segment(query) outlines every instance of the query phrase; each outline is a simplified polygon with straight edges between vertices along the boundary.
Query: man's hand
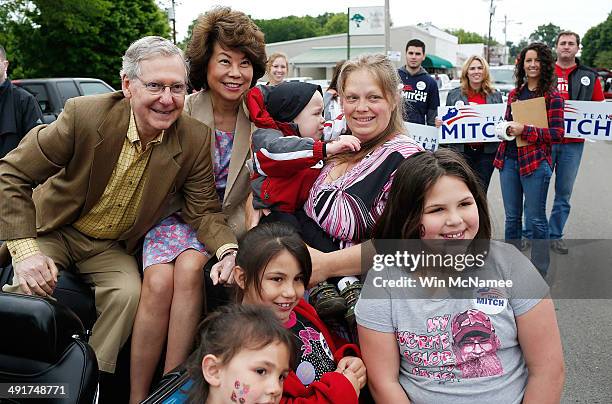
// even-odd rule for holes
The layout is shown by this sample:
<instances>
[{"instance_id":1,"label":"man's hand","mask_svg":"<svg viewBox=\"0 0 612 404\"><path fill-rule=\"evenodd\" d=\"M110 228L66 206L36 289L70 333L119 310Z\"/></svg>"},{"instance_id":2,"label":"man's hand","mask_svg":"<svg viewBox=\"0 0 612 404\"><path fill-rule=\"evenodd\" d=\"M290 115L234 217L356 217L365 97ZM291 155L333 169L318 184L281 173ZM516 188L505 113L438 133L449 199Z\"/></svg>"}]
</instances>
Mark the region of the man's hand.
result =
<instances>
[{"instance_id":1,"label":"man's hand","mask_svg":"<svg viewBox=\"0 0 612 404\"><path fill-rule=\"evenodd\" d=\"M52 259L40 253L28 257L14 265L14 271L23 292L29 295L33 294L45 297L52 295L57 282L58 270Z\"/></svg>"},{"instance_id":2,"label":"man's hand","mask_svg":"<svg viewBox=\"0 0 612 404\"><path fill-rule=\"evenodd\" d=\"M226 254L221 261L213 265L210 275L213 285L222 284L230 285L235 282L234 276L235 258L235 254Z\"/></svg>"},{"instance_id":3,"label":"man's hand","mask_svg":"<svg viewBox=\"0 0 612 404\"><path fill-rule=\"evenodd\" d=\"M338 369L344 373L348 370L354 374L359 384L359 389L362 389L365 385L367 381L366 374L366 369L365 365L361 359L357 357L352 356L348 356L341 359L338 364Z\"/></svg>"},{"instance_id":4,"label":"man's hand","mask_svg":"<svg viewBox=\"0 0 612 404\"><path fill-rule=\"evenodd\" d=\"M361 147L360 140L354 136L350 135L341 135L338 139L326 144L326 152L328 156L344 152L355 152L359 151Z\"/></svg>"}]
</instances>

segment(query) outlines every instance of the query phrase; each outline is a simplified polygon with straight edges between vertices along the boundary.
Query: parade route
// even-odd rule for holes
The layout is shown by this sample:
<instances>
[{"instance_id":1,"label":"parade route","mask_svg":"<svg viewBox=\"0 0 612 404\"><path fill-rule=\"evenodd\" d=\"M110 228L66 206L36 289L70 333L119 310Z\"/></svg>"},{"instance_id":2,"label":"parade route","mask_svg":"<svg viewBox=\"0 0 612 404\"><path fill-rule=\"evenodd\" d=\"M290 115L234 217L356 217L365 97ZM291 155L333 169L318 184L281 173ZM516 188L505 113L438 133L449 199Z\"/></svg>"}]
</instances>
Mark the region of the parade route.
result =
<instances>
[{"instance_id":1,"label":"parade route","mask_svg":"<svg viewBox=\"0 0 612 404\"><path fill-rule=\"evenodd\" d=\"M556 299L555 304L565 357L566 381L561 403L612 403L612 373L609 369L609 364L612 360L612 352L609 348L612 332L612 300L596 299ZM585 147L581 165L571 200L572 208L565 230L567 239L612 239L612 216L609 211L612 206L612 189L609 185L609 174L612 170L612 142L587 143ZM495 171L489 190L489 202L494 228L494 238L503 238L504 220L504 212L500 188L498 170ZM547 212L550 213L554 194L554 180L551 180L548 196ZM551 262L565 257L551 252ZM573 253L570 247L569 256Z\"/></svg>"}]
</instances>

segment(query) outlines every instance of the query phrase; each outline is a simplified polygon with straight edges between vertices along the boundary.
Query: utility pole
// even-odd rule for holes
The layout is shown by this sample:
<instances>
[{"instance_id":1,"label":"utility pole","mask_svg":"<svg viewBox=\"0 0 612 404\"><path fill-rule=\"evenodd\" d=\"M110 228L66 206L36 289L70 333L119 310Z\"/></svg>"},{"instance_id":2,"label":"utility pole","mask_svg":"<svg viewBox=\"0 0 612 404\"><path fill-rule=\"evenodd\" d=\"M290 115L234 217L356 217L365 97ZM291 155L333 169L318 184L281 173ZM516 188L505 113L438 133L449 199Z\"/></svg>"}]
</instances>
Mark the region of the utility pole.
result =
<instances>
[{"instance_id":1,"label":"utility pole","mask_svg":"<svg viewBox=\"0 0 612 404\"><path fill-rule=\"evenodd\" d=\"M521 25L522 23L523 22L513 20L509 20L507 19L507 15L504 15L504 21L503 19L504 25L503 31L504 35L504 64L508 64L508 55L506 50L507 48L507 26L510 22L517 25Z\"/></svg>"},{"instance_id":2,"label":"utility pole","mask_svg":"<svg viewBox=\"0 0 612 404\"><path fill-rule=\"evenodd\" d=\"M173 32L173 42L176 46L176 26L175 7L175 0L172 0L172 14Z\"/></svg>"},{"instance_id":3,"label":"utility pole","mask_svg":"<svg viewBox=\"0 0 612 404\"><path fill-rule=\"evenodd\" d=\"M171 6L170 8L166 8L166 12L169 20L172 21L172 29L173 43L176 44L176 28L175 7L175 0L171 0Z\"/></svg>"},{"instance_id":4,"label":"utility pole","mask_svg":"<svg viewBox=\"0 0 612 404\"><path fill-rule=\"evenodd\" d=\"M389 56L388 55L389 50L390 52L390 15L389 4L389 0L385 0L385 15L384 19L385 27L385 55Z\"/></svg>"},{"instance_id":5,"label":"utility pole","mask_svg":"<svg viewBox=\"0 0 612 404\"><path fill-rule=\"evenodd\" d=\"M492 18L495 12L495 8L494 3L493 5L494 0L490 0L489 15L488 37L487 40L487 55L486 59L488 63L490 62L491 46L491 30Z\"/></svg>"}]
</instances>

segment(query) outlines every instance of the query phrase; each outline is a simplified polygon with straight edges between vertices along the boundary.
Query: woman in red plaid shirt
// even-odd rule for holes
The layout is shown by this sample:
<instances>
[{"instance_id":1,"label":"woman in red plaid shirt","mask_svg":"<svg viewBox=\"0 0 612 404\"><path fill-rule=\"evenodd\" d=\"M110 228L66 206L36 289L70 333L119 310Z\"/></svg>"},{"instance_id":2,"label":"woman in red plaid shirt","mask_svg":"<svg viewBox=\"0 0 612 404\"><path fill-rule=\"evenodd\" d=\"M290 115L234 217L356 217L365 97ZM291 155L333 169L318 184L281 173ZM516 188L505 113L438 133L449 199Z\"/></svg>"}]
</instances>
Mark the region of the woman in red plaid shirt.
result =
<instances>
[{"instance_id":1,"label":"woman in red plaid shirt","mask_svg":"<svg viewBox=\"0 0 612 404\"><path fill-rule=\"evenodd\" d=\"M550 261L548 243L549 232L545 209L548 189L552 172L551 147L553 142L559 143L564 135L564 117L563 113L564 101L557 91L554 73L554 58L549 47L541 43L532 43L521 51L515 67L516 88L509 94L506 114L505 118L509 123L506 133L511 140L502 141L498 149L494 164L500 171L500 178L505 214L505 239L520 242L522 235L523 196L526 216L531 219L526 225L527 229L531 229L532 249L531 260L541 274L545 277ZM510 104L518 100L526 100L536 97L545 97L548 120L548 128L541 128L513 121ZM529 143L525 146L519 148L514 137L519 136Z\"/></svg>"}]
</instances>

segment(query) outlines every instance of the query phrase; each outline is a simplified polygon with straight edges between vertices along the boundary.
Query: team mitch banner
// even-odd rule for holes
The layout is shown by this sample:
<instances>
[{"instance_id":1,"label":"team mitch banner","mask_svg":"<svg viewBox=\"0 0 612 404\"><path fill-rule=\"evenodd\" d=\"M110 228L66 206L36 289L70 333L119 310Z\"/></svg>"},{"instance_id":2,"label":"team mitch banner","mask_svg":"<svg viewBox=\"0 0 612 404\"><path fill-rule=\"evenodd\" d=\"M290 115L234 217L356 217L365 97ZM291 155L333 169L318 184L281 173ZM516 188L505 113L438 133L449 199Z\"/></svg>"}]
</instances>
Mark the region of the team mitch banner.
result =
<instances>
[{"instance_id":1,"label":"team mitch banner","mask_svg":"<svg viewBox=\"0 0 612 404\"><path fill-rule=\"evenodd\" d=\"M485 105L459 105L438 107L438 116L442 119L442 124L438 131L438 144L483 142L499 142L494 132L497 124L504 121L506 104L487 104ZM606 102L576 101L566 101L564 109L566 132L565 137L580 138L586 138L594 140L612 140L612 103Z\"/></svg>"}]
</instances>

